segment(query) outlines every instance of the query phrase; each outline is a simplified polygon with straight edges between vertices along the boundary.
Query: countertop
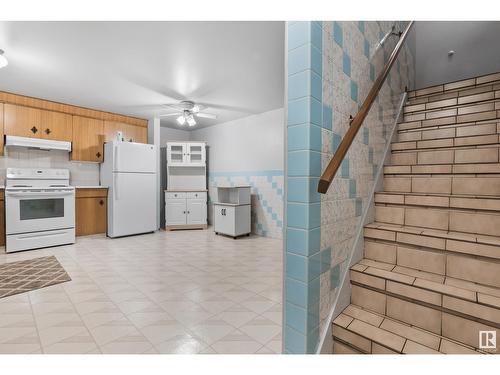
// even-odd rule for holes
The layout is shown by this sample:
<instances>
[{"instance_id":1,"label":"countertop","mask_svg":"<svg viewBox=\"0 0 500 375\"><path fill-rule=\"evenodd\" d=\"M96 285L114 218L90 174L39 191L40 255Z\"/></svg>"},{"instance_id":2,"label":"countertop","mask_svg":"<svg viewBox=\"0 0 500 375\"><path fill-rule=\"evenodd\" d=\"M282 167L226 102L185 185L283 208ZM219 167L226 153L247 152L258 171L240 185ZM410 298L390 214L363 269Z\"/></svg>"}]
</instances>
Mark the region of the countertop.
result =
<instances>
[{"instance_id":1,"label":"countertop","mask_svg":"<svg viewBox=\"0 0 500 375\"><path fill-rule=\"evenodd\" d=\"M168 192L206 192L209 190L205 189L166 189L163 191Z\"/></svg>"}]
</instances>

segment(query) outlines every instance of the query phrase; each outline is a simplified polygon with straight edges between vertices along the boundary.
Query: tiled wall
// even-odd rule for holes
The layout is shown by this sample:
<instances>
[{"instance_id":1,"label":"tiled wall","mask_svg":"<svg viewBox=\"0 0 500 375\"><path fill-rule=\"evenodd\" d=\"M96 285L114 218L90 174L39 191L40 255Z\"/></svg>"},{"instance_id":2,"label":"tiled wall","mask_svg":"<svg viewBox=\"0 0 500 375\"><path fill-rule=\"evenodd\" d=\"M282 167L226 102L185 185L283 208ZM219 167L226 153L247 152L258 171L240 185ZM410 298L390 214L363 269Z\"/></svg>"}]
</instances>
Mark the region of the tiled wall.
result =
<instances>
[{"instance_id":1,"label":"tiled wall","mask_svg":"<svg viewBox=\"0 0 500 375\"><path fill-rule=\"evenodd\" d=\"M263 171L237 172L209 172L209 218L212 218L212 207L211 203L216 199L216 186L224 186L247 185L251 186L251 192L252 232L263 236L277 238L282 238L283 228L283 198L284 194L283 185L283 171L277 170L265 170Z\"/></svg>"},{"instance_id":2,"label":"tiled wall","mask_svg":"<svg viewBox=\"0 0 500 375\"><path fill-rule=\"evenodd\" d=\"M349 125L349 116L355 115L397 41L397 37L390 37L383 47L377 49L378 43L395 22L329 22L289 22L288 27L288 67L287 166L286 261L284 351L290 353L311 353L316 351L320 334L328 323L328 317L339 291L339 285L346 271L363 210L374 181L375 174L383 156L383 151L390 135L389 130L394 121L397 105L406 86L411 87L414 75L414 59L407 46L401 53L344 161L327 194L322 196L316 192L319 176L333 155ZM396 22L397 30L403 30L406 22Z\"/></svg>"},{"instance_id":3,"label":"tiled wall","mask_svg":"<svg viewBox=\"0 0 500 375\"><path fill-rule=\"evenodd\" d=\"M70 183L73 185L99 185L99 164L93 163L73 162L69 161L69 152L53 150L49 151L35 150L20 148L15 149L9 148L4 149L4 157L0 157L0 184L4 184L6 168L10 167L21 168L61 168L70 170Z\"/></svg>"}]
</instances>

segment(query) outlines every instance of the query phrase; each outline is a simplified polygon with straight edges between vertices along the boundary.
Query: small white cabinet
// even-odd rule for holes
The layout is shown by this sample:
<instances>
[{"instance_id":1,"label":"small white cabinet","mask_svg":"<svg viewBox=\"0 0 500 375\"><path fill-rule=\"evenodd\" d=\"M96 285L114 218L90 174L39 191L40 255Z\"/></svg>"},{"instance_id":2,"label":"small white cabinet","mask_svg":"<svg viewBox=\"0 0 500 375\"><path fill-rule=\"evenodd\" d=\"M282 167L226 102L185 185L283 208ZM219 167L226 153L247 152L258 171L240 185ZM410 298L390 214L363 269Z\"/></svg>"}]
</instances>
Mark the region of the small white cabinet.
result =
<instances>
[{"instance_id":1,"label":"small white cabinet","mask_svg":"<svg viewBox=\"0 0 500 375\"><path fill-rule=\"evenodd\" d=\"M167 162L169 165L182 166L204 166L206 161L206 144L203 142L168 142L167 145Z\"/></svg>"},{"instance_id":2,"label":"small white cabinet","mask_svg":"<svg viewBox=\"0 0 500 375\"><path fill-rule=\"evenodd\" d=\"M235 238L244 235L248 235L251 231L251 217L250 190L250 186L236 186L234 187L217 187L217 202L213 204L214 218L214 230L216 234L225 234Z\"/></svg>"},{"instance_id":3,"label":"small white cabinet","mask_svg":"<svg viewBox=\"0 0 500 375\"><path fill-rule=\"evenodd\" d=\"M165 198L166 229L195 228L193 227L207 228L207 195L206 191L199 191L179 192L165 191Z\"/></svg>"}]
</instances>

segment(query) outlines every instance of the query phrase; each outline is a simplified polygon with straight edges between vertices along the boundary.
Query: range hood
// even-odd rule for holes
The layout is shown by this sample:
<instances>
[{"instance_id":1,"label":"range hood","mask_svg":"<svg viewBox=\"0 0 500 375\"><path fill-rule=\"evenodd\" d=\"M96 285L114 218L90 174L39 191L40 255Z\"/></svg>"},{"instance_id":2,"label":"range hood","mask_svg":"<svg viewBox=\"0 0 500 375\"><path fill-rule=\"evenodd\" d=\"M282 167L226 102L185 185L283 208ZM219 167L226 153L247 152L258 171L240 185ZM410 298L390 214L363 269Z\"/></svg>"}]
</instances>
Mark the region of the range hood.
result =
<instances>
[{"instance_id":1,"label":"range hood","mask_svg":"<svg viewBox=\"0 0 500 375\"><path fill-rule=\"evenodd\" d=\"M46 150L59 150L64 151L71 152L72 147L71 142L51 140L44 139L23 137L15 136L11 136L7 135L5 145L7 147L23 147L35 149Z\"/></svg>"}]
</instances>

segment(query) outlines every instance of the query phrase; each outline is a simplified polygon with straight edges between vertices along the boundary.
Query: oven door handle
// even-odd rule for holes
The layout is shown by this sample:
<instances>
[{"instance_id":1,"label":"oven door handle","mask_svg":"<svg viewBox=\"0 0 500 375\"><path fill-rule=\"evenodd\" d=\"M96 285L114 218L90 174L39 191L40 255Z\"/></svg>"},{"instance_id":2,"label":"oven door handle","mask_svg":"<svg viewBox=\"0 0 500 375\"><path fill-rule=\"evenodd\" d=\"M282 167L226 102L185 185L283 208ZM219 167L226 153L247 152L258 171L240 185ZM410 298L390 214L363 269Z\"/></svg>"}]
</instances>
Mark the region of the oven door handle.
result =
<instances>
[{"instance_id":1,"label":"oven door handle","mask_svg":"<svg viewBox=\"0 0 500 375\"><path fill-rule=\"evenodd\" d=\"M15 197L24 197L28 198L45 197L60 197L64 196L73 195L74 191L49 192L38 192L34 193L20 192L14 192L6 191L5 194L6 196Z\"/></svg>"}]
</instances>

